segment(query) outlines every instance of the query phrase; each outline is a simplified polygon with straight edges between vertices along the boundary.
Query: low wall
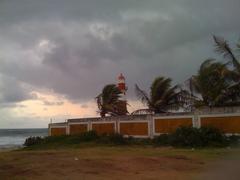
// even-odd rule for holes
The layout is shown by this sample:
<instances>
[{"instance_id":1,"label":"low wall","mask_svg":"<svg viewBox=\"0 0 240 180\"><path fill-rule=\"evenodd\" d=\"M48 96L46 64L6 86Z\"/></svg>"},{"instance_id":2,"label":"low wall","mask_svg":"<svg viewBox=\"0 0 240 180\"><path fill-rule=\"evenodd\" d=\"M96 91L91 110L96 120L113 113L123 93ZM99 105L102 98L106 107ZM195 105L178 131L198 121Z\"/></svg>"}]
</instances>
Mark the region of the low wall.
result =
<instances>
[{"instance_id":1,"label":"low wall","mask_svg":"<svg viewBox=\"0 0 240 180\"><path fill-rule=\"evenodd\" d=\"M177 114L153 115L140 115L120 116L116 117L96 118L68 119L67 123L59 123L49 124L49 135L55 136L56 135L66 135L64 134L74 135L82 133L91 130L97 131L97 134L104 134L119 133L125 136L129 136L147 138L152 138L157 135L166 133L170 133L174 131L179 127L184 126L191 126L195 127L208 126L212 126L217 128L226 133L231 134L240 133L240 113L210 114L191 114L175 113Z\"/></svg>"},{"instance_id":2,"label":"low wall","mask_svg":"<svg viewBox=\"0 0 240 180\"><path fill-rule=\"evenodd\" d=\"M49 135L52 136L66 135L68 134L67 131L67 123L51 123L53 124L49 124Z\"/></svg>"},{"instance_id":3,"label":"low wall","mask_svg":"<svg viewBox=\"0 0 240 180\"><path fill-rule=\"evenodd\" d=\"M240 114L221 114L219 115L200 115L199 118L201 126L211 126L219 129L225 133L231 134L236 133L240 134Z\"/></svg>"},{"instance_id":4,"label":"low wall","mask_svg":"<svg viewBox=\"0 0 240 180\"><path fill-rule=\"evenodd\" d=\"M69 124L68 126L69 130L68 134L73 135L80 134L89 130L88 123L80 123L78 124Z\"/></svg>"},{"instance_id":5,"label":"low wall","mask_svg":"<svg viewBox=\"0 0 240 180\"><path fill-rule=\"evenodd\" d=\"M149 121L134 121L132 122L126 121L119 122L119 127L118 132L123 135L125 136L142 137L149 137L150 135L149 125Z\"/></svg>"},{"instance_id":6,"label":"low wall","mask_svg":"<svg viewBox=\"0 0 240 180\"><path fill-rule=\"evenodd\" d=\"M153 132L154 130L154 135L158 135L161 134L174 132L176 129L182 126L193 126L193 116L167 116L165 117L154 117L153 119L154 123L154 127Z\"/></svg>"},{"instance_id":7,"label":"low wall","mask_svg":"<svg viewBox=\"0 0 240 180\"><path fill-rule=\"evenodd\" d=\"M114 121L104 121L102 122L92 122L91 125L91 130L97 131L95 132L98 134L112 134L116 132L116 122Z\"/></svg>"}]
</instances>

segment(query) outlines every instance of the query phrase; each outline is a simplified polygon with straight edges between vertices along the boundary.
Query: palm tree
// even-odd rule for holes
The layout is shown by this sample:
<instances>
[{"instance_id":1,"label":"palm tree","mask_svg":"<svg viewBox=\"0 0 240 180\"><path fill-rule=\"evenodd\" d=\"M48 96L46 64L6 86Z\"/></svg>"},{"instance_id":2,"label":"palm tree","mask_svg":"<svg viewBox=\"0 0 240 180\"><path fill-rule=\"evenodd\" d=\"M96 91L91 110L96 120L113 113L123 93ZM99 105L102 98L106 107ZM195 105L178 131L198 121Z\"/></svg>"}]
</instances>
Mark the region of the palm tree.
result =
<instances>
[{"instance_id":1,"label":"palm tree","mask_svg":"<svg viewBox=\"0 0 240 180\"><path fill-rule=\"evenodd\" d=\"M229 58L231 59L232 63L235 68L235 69L239 74L240 76L240 64L235 55L233 52L233 51L230 47L228 43L224 38L220 37L214 35L213 38L215 42L216 47L216 51L223 55L224 57ZM240 44L237 44L237 48L239 48L240 50Z\"/></svg>"},{"instance_id":2,"label":"palm tree","mask_svg":"<svg viewBox=\"0 0 240 180\"><path fill-rule=\"evenodd\" d=\"M125 102L119 99L121 96L121 92L115 84L109 84L105 86L100 94L95 98L98 106L99 112L102 118L106 116L106 114L114 116L119 115L124 115L128 112L125 111L127 110L122 108L123 106L121 105Z\"/></svg>"},{"instance_id":3,"label":"palm tree","mask_svg":"<svg viewBox=\"0 0 240 180\"><path fill-rule=\"evenodd\" d=\"M240 85L240 64L233 51L226 40L224 38L216 36L213 36L213 38L215 42L216 47L216 51L223 55L225 59L226 58L230 58L231 61L230 61L233 66L232 75L232 80L231 85L230 85L228 90L229 96L229 98L233 100L235 103L240 104L240 91L239 93ZM237 49L240 50L240 44L237 44Z\"/></svg>"},{"instance_id":4,"label":"palm tree","mask_svg":"<svg viewBox=\"0 0 240 180\"><path fill-rule=\"evenodd\" d=\"M231 105L231 104L236 103L235 102L234 98L230 98L230 94L231 95L233 96L235 92L230 92L233 74L233 72L227 68L227 64L225 64L218 62L213 62L216 60L212 59L207 59L209 60L204 61L200 67L200 68L197 75L196 75L191 78L193 86L193 90L201 95L201 98L195 102L196 107L197 106L201 106L202 105L211 107Z\"/></svg>"},{"instance_id":5,"label":"palm tree","mask_svg":"<svg viewBox=\"0 0 240 180\"><path fill-rule=\"evenodd\" d=\"M161 77L157 77L153 82L150 89L150 95L148 95L144 90L140 89L138 85L135 85L135 90L138 97L144 104L148 106L148 109L145 110L151 111L155 113L164 113L174 109L176 110L184 104L185 96L187 92L180 89L178 85L171 87L171 82L173 81L169 78Z\"/></svg>"}]
</instances>

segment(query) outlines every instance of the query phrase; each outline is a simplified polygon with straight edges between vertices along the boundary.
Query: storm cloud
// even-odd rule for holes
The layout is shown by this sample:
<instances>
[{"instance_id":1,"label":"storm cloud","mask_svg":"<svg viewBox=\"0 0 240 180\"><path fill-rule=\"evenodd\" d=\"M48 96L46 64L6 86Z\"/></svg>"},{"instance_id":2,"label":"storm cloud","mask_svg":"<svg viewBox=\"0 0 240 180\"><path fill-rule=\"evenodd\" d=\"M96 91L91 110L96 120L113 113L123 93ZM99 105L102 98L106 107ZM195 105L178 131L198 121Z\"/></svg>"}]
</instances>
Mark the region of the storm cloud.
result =
<instances>
[{"instance_id":1,"label":"storm cloud","mask_svg":"<svg viewBox=\"0 0 240 180\"><path fill-rule=\"evenodd\" d=\"M10 102L15 103L34 98L31 93L42 89L62 95L73 101L82 102L94 99L106 83L116 83L116 76L122 72L126 77L129 89L128 94L128 99L135 99L133 84L138 83L143 89L148 89L151 82L156 76L162 75L171 77L175 83L180 83L196 72L200 64L207 58L215 56L212 38L213 34L224 36L234 42L238 39L240 26L239 19L240 0L217 0L207 1L177 0L173 1L163 0L138 1L132 0L115 1L111 0L74 0L65 1L61 0L45 0L37 1L27 0L17 1L0 1L0 99L2 103Z\"/></svg>"}]
</instances>

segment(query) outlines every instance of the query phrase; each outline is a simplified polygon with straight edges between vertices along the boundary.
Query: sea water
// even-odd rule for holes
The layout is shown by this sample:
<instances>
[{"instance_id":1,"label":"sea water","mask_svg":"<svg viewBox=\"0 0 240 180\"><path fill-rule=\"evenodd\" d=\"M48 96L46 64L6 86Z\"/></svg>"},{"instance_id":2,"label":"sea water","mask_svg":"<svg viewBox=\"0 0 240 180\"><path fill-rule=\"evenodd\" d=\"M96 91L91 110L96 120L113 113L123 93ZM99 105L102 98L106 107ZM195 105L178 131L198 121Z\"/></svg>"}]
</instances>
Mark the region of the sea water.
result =
<instances>
[{"instance_id":1,"label":"sea water","mask_svg":"<svg viewBox=\"0 0 240 180\"><path fill-rule=\"evenodd\" d=\"M42 129L0 129L0 149L17 148L23 146L25 139L31 136L47 136L48 134L48 129L46 128Z\"/></svg>"}]
</instances>

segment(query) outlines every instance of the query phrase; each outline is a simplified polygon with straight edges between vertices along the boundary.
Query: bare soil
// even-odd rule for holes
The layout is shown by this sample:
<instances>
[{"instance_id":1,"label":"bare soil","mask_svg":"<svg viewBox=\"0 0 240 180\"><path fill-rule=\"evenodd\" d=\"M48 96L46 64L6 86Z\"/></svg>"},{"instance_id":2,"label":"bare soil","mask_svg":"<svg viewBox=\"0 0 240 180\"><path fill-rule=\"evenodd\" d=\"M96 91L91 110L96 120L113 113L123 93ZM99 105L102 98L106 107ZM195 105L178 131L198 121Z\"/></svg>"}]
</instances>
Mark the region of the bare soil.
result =
<instances>
[{"instance_id":1,"label":"bare soil","mask_svg":"<svg viewBox=\"0 0 240 180\"><path fill-rule=\"evenodd\" d=\"M225 156L225 154L232 153L225 150L208 150L204 151L196 150L178 150L170 148L136 147L93 147L89 148L56 150L32 151L22 151L0 152L0 179L5 180L12 179L17 180L32 179L36 180L40 179L49 180L62 179L66 180L85 179L146 179L165 179L167 180L194 179L201 176L206 178L208 174L208 167L212 167L214 163ZM236 153L235 154L240 152L239 148L233 152Z\"/></svg>"}]
</instances>

